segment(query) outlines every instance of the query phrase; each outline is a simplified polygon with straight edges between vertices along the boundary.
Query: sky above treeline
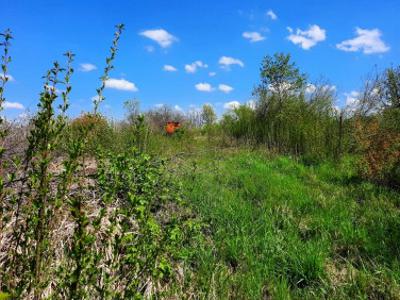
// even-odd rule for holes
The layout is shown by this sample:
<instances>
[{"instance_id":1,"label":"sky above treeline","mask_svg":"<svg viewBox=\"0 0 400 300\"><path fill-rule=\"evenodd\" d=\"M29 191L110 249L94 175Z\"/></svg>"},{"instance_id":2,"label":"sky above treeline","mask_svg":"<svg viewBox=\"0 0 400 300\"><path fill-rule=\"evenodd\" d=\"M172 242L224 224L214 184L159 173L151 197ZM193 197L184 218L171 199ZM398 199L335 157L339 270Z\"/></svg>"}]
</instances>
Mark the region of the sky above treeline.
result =
<instances>
[{"instance_id":1,"label":"sky above treeline","mask_svg":"<svg viewBox=\"0 0 400 300\"><path fill-rule=\"evenodd\" d=\"M92 109L92 99L95 95L112 39L116 24L124 23L126 28L120 40L119 49L105 92L106 100L102 105L102 112L114 118L121 119L124 115L123 103L127 100L138 99L144 111L164 104L185 112L207 103L212 104L219 114L240 103L246 103L252 100L252 91L259 81L259 68L263 57L278 52L290 53L293 60L307 76L310 83L324 81L337 93L337 106L343 106L355 97L365 78L376 69L380 70L400 64L400 42L398 30L400 26L400 1L342 0L335 1L241 0L168 0L80 1L34 0L0 0L0 30L11 29L14 37L11 47L12 62L9 67L4 114L11 119L35 111L43 81L42 77L55 60L64 61L62 54L69 50L76 54L72 84L70 115L75 116Z\"/></svg>"}]
</instances>

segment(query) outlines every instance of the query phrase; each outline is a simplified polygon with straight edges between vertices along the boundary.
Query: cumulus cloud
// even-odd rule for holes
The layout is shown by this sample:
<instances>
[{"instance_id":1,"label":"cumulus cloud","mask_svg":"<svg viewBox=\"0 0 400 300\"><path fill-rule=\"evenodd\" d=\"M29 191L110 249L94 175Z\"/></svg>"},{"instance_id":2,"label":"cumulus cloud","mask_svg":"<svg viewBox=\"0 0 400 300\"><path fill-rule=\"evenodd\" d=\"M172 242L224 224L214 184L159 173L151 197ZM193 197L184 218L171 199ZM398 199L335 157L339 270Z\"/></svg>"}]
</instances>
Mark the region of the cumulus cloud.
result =
<instances>
[{"instance_id":1,"label":"cumulus cloud","mask_svg":"<svg viewBox=\"0 0 400 300\"><path fill-rule=\"evenodd\" d=\"M233 100L235 101L232 101L224 103L223 107L228 110L232 110L238 108L240 106L240 102Z\"/></svg>"},{"instance_id":2,"label":"cumulus cloud","mask_svg":"<svg viewBox=\"0 0 400 300\"><path fill-rule=\"evenodd\" d=\"M237 65L241 67L244 67L244 63L239 59L238 59L231 57L226 56L222 56L219 60L219 65L220 63L221 68L230 69L230 66L235 65Z\"/></svg>"},{"instance_id":3,"label":"cumulus cloud","mask_svg":"<svg viewBox=\"0 0 400 300\"><path fill-rule=\"evenodd\" d=\"M163 70L169 72L176 72L177 70L174 66L170 65L164 65Z\"/></svg>"},{"instance_id":4,"label":"cumulus cloud","mask_svg":"<svg viewBox=\"0 0 400 300\"><path fill-rule=\"evenodd\" d=\"M91 97L91 101L93 102L97 102L99 100L99 96L98 95L94 95L96 96Z\"/></svg>"},{"instance_id":5,"label":"cumulus cloud","mask_svg":"<svg viewBox=\"0 0 400 300\"><path fill-rule=\"evenodd\" d=\"M342 110L338 105L332 105L333 110L338 114L340 114Z\"/></svg>"},{"instance_id":6,"label":"cumulus cloud","mask_svg":"<svg viewBox=\"0 0 400 300\"><path fill-rule=\"evenodd\" d=\"M4 109L16 109L20 110L24 109L24 108L23 104L22 104L18 102L11 102L5 101L3 104Z\"/></svg>"},{"instance_id":7,"label":"cumulus cloud","mask_svg":"<svg viewBox=\"0 0 400 300\"><path fill-rule=\"evenodd\" d=\"M334 92L338 89L337 88L335 85L325 85L321 88L327 91Z\"/></svg>"},{"instance_id":8,"label":"cumulus cloud","mask_svg":"<svg viewBox=\"0 0 400 300\"><path fill-rule=\"evenodd\" d=\"M106 80L105 84L106 88L128 91L134 91L134 92L138 91L138 89L134 83L126 80L124 79L119 79L111 78L107 80Z\"/></svg>"},{"instance_id":9,"label":"cumulus cloud","mask_svg":"<svg viewBox=\"0 0 400 300\"><path fill-rule=\"evenodd\" d=\"M27 121L29 119L29 115L26 113L20 113L18 116L19 119L23 121Z\"/></svg>"},{"instance_id":10,"label":"cumulus cloud","mask_svg":"<svg viewBox=\"0 0 400 300\"><path fill-rule=\"evenodd\" d=\"M80 68L79 70L83 72L89 72L97 69L97 68L94 64L88 63L82 63L81 65L80 63Z\"/></svg>"},{"instance_id":11,"label":"cumulus cloud","mask_svg":"<svg viewBox=\"0 0 400 300\"><path fill-rule=\"evenodd\" d=\"M299 45L302 49L307 50L315 46L318 42L323 42L326 38L326 30L321 28L317 25L312 25L306 30L296 29L296 31L289 27L287 28L290 34L287 38L296 45Z\"/></svg>"},{"instance_id":12,"label":"cumulus cloud","mask_svg":"<svg viewBox=\"0 0 400 300\"><path fill-rule=\"evenodd\" d=\"M271 83L268 87L269 90L274 93L286 92L290 91L293 87L294 86L290 83L288 82L284 82L278 85L279 84L272 85Z\"/></svg>"},{"instance_id":13,"label":"cumulus cloud","mask_svg":"<svg viewBox=\"0 0 400 300\"><path fill-rule=\"evenodd\" d=\"M58 95L62 93L62 91L55 87L51 85L46 85L44 86L45 88L48 92L52 92Z\"/></svg>"},{"instance_id":14,"label":"cumulus cloud","mask_svg":"<svg viewBox=\"0 0 400 300\"><path fill-rule=\"evenodd\" d=\"M175 105L174 108L174 110L181 112L185 112L184 111L179 105Z\"/></svg>"},{"instance_id":15,"label":"cumulus cloud","mask_svg":"<svg viewBox=\"0 0 400 300\"><path fill-rule=\"evenodd\" d=\"M346 40L336 45L337 48L343 51L350 52L354 52L361 51L365 54L383 53L389 51L390 47L381 39L382 33L379 29L372 29L370 30L357 27L355 33L356 33L356 37L352 39Z\"/></svg>"},{"instance_id":16,"label":"cumulus cloud","mask_svg":"<svg viewBox=\"0 0 400 300\"><path fill-rule=\"evenodd\" d=\"M316 90L316 86L313 84L307 84L305 91L307 94L311 94L315 92Z\"/></svg>"},{"instance_id":17,"label":"cumulus cloud","mask_svg":"<svg viewBox=\"0 0 400 300\"><path fill-rule=\"evenodd\" d=\"M335 85L331 85L328 84L321 86L318 87L321 91L328 92L335 92L336 90L337 89ZM305 91L308 94L310 94L314 93L317 89L317 85L316 87L314 84L308 83L310 84L307 84Z\"/></svg>"},{"instance_id":18,"label":"cumulus cloud","mask_svg":"<svg viewBox=\"0 0 400 300\"><path fill-rule=\"evenodd\" d=\"M278 17L277 16L272 10L268 10L270 11L266 11L268 12L266 13L268 17L272 20L277 20Z\"/></svg>"},{"instance_id":19,"label":"cumulus cloud","mask_svg":"<svg viewBox=\"0 0 400 300\"><path fill-rule=\"evenodd\" d=\"M208 83L199 83L195 85L195 87L198 91L205 92L210 92L214 90L212 86Z\"/></svg>"},{"instance_id":20,"label":"cumulus cloud","mask_svg":"<svg viewBox=\"0 0 400 300\"><path fill-rule=\"evenodd\" d=\"M256 108L256 101L252 99L248 100L246 104L250 109L255 110Z\"/></svg>"},{"instance_id":21,"label":"cumulus cloud","mask_svg":"<svg viewBox=\"0 0 400 300\"><path fill-rule=\"evenodd\" d=\"M352 91L349 93L345 93L346 98L345 102L347 106L352 107L353 107L358 104L360 95L360 93L356 91Z\"/></svg>"},{"instance_id":22,"label":"cumulus cloud","mask_svg":"<svg viewBox=\"0 0 400 300\"><path fill-rule=\"evenodd\" d=\"M226 93L230 93L233 89L234 88L230 86L225 84L219 84L218 89L223 92Z\"/></svg>"},{"instance_id":23,"label":"cumulus cloud","mask_svg":"<svg viewBox=\"0 0 400 300\"><path fill-rule=\"evenodd\" d=\"M265 40L265 37L258 32L245 32L241 35L246 39L253 43L255 42L259 42Z\"/></svg>"},{"instance_id":24,"label":"cumulus cloud","mask_svg":"<svg viewBox=\"0 0 400 300\"><path fill-rule=\"evenodd\" d=\"M196 72L198 68L208 68L208 65L199 60L198 60L190 64L186 64L185 67L185 71L188 73L194 73Z\"/></svg>"},{"instance_id":25,"label":"cumulus cloud","mask_svg":"<svg viewBox=\"0 0 400 300\"><path fill-rule=\"evenodd\" d=\"M212 77L216 76L216 72L209 72L208 76L209 75L211 77Z\"/></svg>"},{"instance_id":26,"label":"cumulus cloud","mask_svg":"<svg viewBox=\"0 0 400 300\"><path fill-rule=\"evenodd\" d=\"M178 40L177 38L165 30L163 29L155 29L151 30L146 30L139 33L140 35L148 38L158 43L162 48L166 48L170 46L176 41Z\"/></svg>"}]
</instances>

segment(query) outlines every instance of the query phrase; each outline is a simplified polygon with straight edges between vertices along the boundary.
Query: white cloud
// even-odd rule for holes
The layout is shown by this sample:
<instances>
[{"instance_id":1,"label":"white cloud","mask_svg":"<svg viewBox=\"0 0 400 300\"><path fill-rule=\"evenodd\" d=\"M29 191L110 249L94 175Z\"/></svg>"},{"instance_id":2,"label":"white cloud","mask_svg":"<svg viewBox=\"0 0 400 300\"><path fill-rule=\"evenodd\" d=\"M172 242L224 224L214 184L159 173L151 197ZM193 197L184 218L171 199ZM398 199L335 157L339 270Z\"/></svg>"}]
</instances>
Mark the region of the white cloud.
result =
<instances>
[{"instance_id":1,"label":"white cloud","mask_svg":"<svg viewBox=\"0 0 400 300\"><path fill-rule=\"evenodd\" d=\"M201 112L201 108L197 105L193 104L190 104L189 107L189 112Z\"/></svg>"},{"instance_id":2,"label":"white cloud","mask_svg":"<svg viewBox=\"0 0 400 300\"><path fill-rule=\"evenodd\" d=\"M265 37L263 36L258 32L244 32L242 35L244 38L250 40L250 42L254 43L255 42L259 42L265 40Z\"/></svg>"},{"instance_id":3,"label":"white cloud","mask_svg":"<svg viewBox=\"0 0 400 300\"><path fill-rule=\"evenodd\" d=\"M248 101L247 102L246 104L250 109L255 110L256 108L256 101L252 99Z\"/></svg>"},{"instance_id":4,"label":"white cloud","mask_svg":"<svg viewBox=\"0 0 400 300\"><path fill-rule=\"evenodd\" d=\"M174 66L170 65L164 65L163 70L169 72L176 72L177 70Z\"/></svg>"},{"instance_id":5,"label":"white cloud","mask_svg":"<svg viewBox=\"0 0 400 300\"><path fill-rule=\"evenodd\" d=\"M5 79L3 78L7 78L9 82L11 82L15 81L14 77L8 74L7 73L4 77L4 74L0 74L0 79L3 80Z\"/></svg>"},{"instance_id":6,"label":"white cloud","mask_svg":"<svg viewBox=\"0 0 400 300\"><path fill-rule=\"evenodd\" d=\"M322 88L325 90L329 91L334 92L338 89L337 88L335 85L324 85Z\"/></svg>"},{"instance_id":7,"label":"white cloud","mask_svg":"<svg viewBox=\"0 0 400 300\"><path fill-rule=\"evenodd\" d=\"M92 103L93 102L97 102L99 100L99 96L97 95L92 97L91 98Z\"/></svg>"},{"instance_id":8,"label":"white cloud","mask_svg":"<svg viewBox=\"0 0 400 300\"><path fill-rule=\"evenodd\" d=\"M18 102L11 102L5 101L3 104L4 109L16 109L20 110L24 109L24 108L23 104L22 104Z\"/></svg>"},{"instance_id":9,"label":"white cloud","mask_svg":"<svg viewBox=\"0 0 400 300\"><path fill-rule=\"evenodd\" d=\"M18 118L23 121L28 120L29 116L27 113L22 113L18 115Z\"/></svg>"},{"instance_id":10,"label":"white cloud","mask_svg":"<svg viewBox=\"0 0 400 300\"><path fill-rule=\"evenodd\" d=\"M152 40L158 43L162 48L166 48L172 45L173 43L174 42L178 40L177 38L165 30L163 29L155 29L153 30L146 30L139 33L139 34Z\"/></svg>"},{"instance_id":11,"label":"white cloud","mask_svg":"<svg viewBox=\"0 0 400 300\"><path fill-rule=\"evenodd\" d=\"M327 85L329 84L322 86L321 85L320 89L325 92L325 91L330 92L335 92L337 88L336 87L335 85ZM307 94L311 94L315 92L317 90L317 86L314 86L316 85L309 83L311 84L307 84L305 91Z\"/></svg>"},{"instance_id":12,"label":"white cloud","mask_svg":"<svg viewBox=\"0 0 400 300\"><path fill-rule=\"evenodd\" d=\"M356 91L352 91L349 93L345 93L346 99L345 101L347 106L352 107L353 107L358 104L359 100L360 93Z\"/></svg>"},{"instance_id":13,"label":"white cloud","mask_svg":"<svg viewBox=\"0 0 400 300\"><path fill-rule=\"evenodd\" d=\"M209 72L208 76L209 75L211 77L212 77L216 76L216 72Z\"/></svg>"},{"instance_id":14,"label":"white cloud","mask_svg":"<svg viewBox=\"0 0 400 300\"><path fill-rule=\"evenodd\" d=\"M135 84L124 79L119 79L111 78L107 80L106 79L105 86L108 88L127 91L134 91L134 92L138 91L138 89Z\"/></svg>"},{"instance_id":15,"label":"white cloud","mask_svg":"<svg viewBox=\"0 0 400 300\"><path fill-rule=\"evenodd\" d=\"M145 47L145 48L147 52L151 53L155 51L155 50L154 46L149 46L151 45Z\"/></svg>"},{"instance_id":16,"label":"white cloud","mask_svg":"<svg viewBox=\"0 0 400 300\"><path fill-rule=\"evenodd\" d=\"M80 71L85 72L89 72L97 69L97 68L94 64L88 63L83 63L81 64L80 65Z\"/></svg>"},{"instance_id":17,"label":"white cloud","mask_svg":"<svg viewBox=\"0 0 400 300\"><path fill-rule=\"evenodd\" d=\"M341 114L341 108L337 105L333 105L332 107L335 112L339 114L340 112Z\"/></svg>"},{"instance_id":18,"label":"white cloud","mask_svg":"<svg viewBox=\"0 0 400 300\"><path fill-rule=\"evenodd\" d=\"M194 73L196 72L198 68L208 68L208 65L199 60L198 60L190 64L186 64L185 67L185 71L188 73Z\"/></svg>"},{"instance_id":19,"label":"white cloud","mask_svg":"<svg viewBox=\"0 0 400 300\"><path fill-rule=\"evenodd\" d=\"M376 87L375 88L374 87L370 93L371 96L377 96L379 95L381 91L380 88Z\"/></svg>"},{"instance_id":20,"label":"white cloud","mask_svg":"<svg viewBox=\"0 0 400 300\"><path fill-rule=\"evenodd\" d=\"M184 112L184 111L179 105L175 105L174 108L175 110L180 112Z\"/></svg>"},{"instance_id":21,"label":"white cloud","mask_svg":"<svg viewBox=\"0 0 400 300\"><path fill-rule=\"evenodd\" d=\"M225 84L219 84L218 89L223 92L226 93L230 93L233 89L234 88L230 86Z\"/></svg>"},{"instance_id":22,"label":"white cloud","mask_svg":"<svg viewBox=\"0 0 400 300\"><path fill-rule=\"evenodd\" d=\"M272 19L270 20L277 20L278 17L277 16L272 10L270 10L265 14L268 14L266 15Z\"/></svg>"},{"instance_id":23,"label":"white cloud","mask_svg":"<svg viewBox=\"0 0 400 300\"><path fill-rule=\"evenodd\" d=\"M305 91L307 94L311 94L315 92L316 90L316 86L313 84L307 84Z\"/></svg>"},{"instance_id":24,"label":"white cloud","mask_svg":"<svg viewBox=\"0 0 400 300\"><path fill-rule=\"evenodd\" d=\"M55 87L51 85L45 85L44 88L49 92L53 92L58 95L62 93L62 91Z\"/></svg>"},{"instance_id":25,"label":"white cloud","mask_svg":"<svg viewBox=\"0 0 400 300\"><path fill-rule=\"evenodd\" d=\"M365 54L383 53L389 51L390 49L381 38L382 34L380 30L375 28L370 30L366 29L358 28L357 26L356 31L356 37L352 39L345 40L335 46L339 49L348 52L352 52L361 51Z\"/></svg>"},{"instance_id":26,"label":"white cloud","mask_svg":"<svg viewBox=\"0 0 400 300\"><path fill-rule=\"evenodd\" d=\"M195 87L198 91L205 92L210 92L214 90L214 88L208 83L199 83L195 85Z\"/></svg>"},{"instance_id":27,"label":"white cloud","mask_svg":"<svg viewBox=\"0 0 400 300\"><path fill-rule=\"evenodd\" d=\"M270 84L268 87L269 90L274 93L285 92L287 92L291 90L293 86L291 83L287 82L284 82L278 85L277 84L275 85Z\"/></svg>"},{"instance_id":28,"label":"white cloud","mask_svg":"<svg viewBox=\"0 0 400 300\"><path fill-rule=\"evenodd\" d=\"M240 102L236 101L232 101L224 103L223 107L226 109L231 110L238 108L240 106Z\"/></svg>"},{"instance_id":29,"label":"white cloud","mask_svg":"<svg viewBox=\"0 0 400 300\"><path fill-rule=\"evenodd\" d=\"M311 25L308 30L306 30L296 29L296 32L294 33L293 29L289 27L287 28L290 34L287 38L292 42L297 45L298 45L303 49L307 50L311 48L317 44L317 43L325 40L326 38L326 30L321 28L317 25Z\"/></svg>"},{"instance_id":30,"label":"white cloud","mask_svg":"<svg viewBox=\"0 0 400 300\"><path fill-rule=\"evenodd\" d=\"M241 67L244 67L244 63L240 60L235 58L224 56L223 56L219 59L219 63L221 67L229 70L229 69L231 65L237 65Z\"/></svg>"}]
</instances>

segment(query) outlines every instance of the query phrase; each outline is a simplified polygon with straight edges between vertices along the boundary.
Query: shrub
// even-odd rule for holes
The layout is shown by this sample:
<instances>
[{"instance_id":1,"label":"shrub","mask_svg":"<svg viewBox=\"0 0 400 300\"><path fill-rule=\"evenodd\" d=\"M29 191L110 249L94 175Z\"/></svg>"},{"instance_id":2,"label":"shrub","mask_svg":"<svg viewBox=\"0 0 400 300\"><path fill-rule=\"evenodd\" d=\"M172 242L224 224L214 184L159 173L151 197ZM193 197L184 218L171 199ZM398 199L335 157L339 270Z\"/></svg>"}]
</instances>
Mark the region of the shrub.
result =
<instances>
[{"instance_id":1,"label":"shrub","mask_svg":"<svg viewBox=\"0 0 400 300\"><path fill-rule=\"evenodd\" d=\"M112 138L113 136L113 131L106 118L99 114L86 113L71 121L69 127L70 139L78 139L84 136L86 140L86 147L87 151L92 153L95 152L98 147L106 148L113 144Z\"/></svg>"},{"instance_id":2,"label":"shrub","mask_svg":"<svg viewBox=\"0 0 400 300\"><path fill-rule=\"evenodd\" d=\"M94 106L94 112L85 114L68 124L66 114L69 104L70 82L74 54L66 52L67 63L65 69L56 62L46 75L36 114L32 118L25 151L22 158L12 158L13 169L5 169L1 159L0 196L1 213L0 218L0 297L18 299L131 299L169 297L182 298L182 291L176 283L182 280L182 273L178 269L190 274L190 268L186 266L191 257L191 249L201 242L200 225L183 203L179 187L166 171L164 161L157 160L134 148L129 151L117 152L103 149L112 144L109 124L106 119L97 113L99 104L104 100L102 93L117 50L117 45L123 26L119 24L115 33L110 55L106 60L106 67ZM7 70L9 33L6 33L6 42L1 44L5 48L2 70ZM58 97L57 88L63 84L62 101L57 111L55 104ZM5 80L1 80L0 105L4 102L3 93ZM1 148L0 156L8 149ZM8 133L2 130L2 138Z\"/></svg>"},{"instance_id":3,"label":"shrub","mask_svg":"<svg viewBox=\"0 0 400 300\"><path fill-rule=\"evenodd\" d=\"M400 187L400 105L400 68L395 69L390 68L372 82L367 85L359 102L355 116L355 123L353 135L357 145L357 149L361 156L359 167L360 173L364 178L389 185L398 188Z\"/></svg>"}]
</instances>

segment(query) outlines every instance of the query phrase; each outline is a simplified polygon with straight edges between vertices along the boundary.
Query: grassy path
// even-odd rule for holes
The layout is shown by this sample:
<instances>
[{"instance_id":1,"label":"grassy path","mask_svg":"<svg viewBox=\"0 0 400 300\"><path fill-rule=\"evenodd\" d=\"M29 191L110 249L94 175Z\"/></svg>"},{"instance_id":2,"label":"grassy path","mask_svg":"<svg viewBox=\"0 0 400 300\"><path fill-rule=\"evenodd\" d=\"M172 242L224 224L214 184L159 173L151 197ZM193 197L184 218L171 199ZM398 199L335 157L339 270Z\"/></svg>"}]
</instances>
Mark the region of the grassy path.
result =
<instances>
[{"instance_id":1,"label":"grassy path","mask_svg":"<svg viewBox=\"0 0 400 300\"><path fill-rule=\"evenodd\" d=\"M265 154L241 151L216 153L203 153L186 160L179 167L179 172L187 199L208 226L206 230L211 241L206 249L198 249L199 272L196 277L203 293L200 297L217 299L400 299L400 242L400 194L378 188L371 184L356 182L352 175L350 162L337 166L325 164L317 167L306 167L288 158L267 158Z\"/></svg>"}]
</instances>

